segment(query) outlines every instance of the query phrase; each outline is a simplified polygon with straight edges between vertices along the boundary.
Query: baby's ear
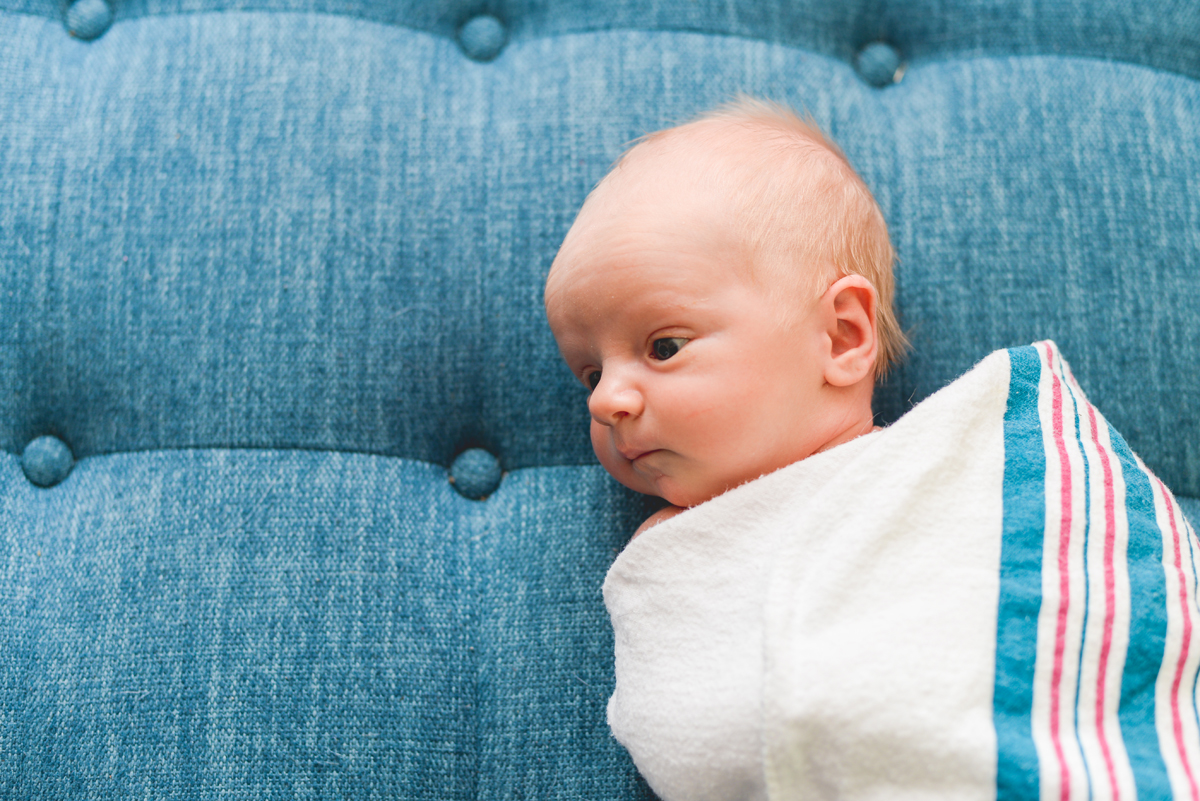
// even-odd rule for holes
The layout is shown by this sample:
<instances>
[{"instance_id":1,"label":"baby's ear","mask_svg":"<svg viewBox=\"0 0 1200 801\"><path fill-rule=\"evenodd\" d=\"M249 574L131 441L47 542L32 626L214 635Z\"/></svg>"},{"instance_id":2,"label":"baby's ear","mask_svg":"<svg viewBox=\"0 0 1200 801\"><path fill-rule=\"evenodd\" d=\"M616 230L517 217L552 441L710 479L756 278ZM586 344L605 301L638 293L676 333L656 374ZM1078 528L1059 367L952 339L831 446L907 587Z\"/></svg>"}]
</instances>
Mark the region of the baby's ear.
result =
<instances>
[{"instance_id":1,"label":"baby's ear","mask_svg":"<svg viewBox=\"0 0 1200 801\"><path fill-rule=\"evenodd\" d=\"M821 303L825 310L826 332L830 339L830 353L825 372L825 380L831 385L841 387L854 385L867 378L873 381L878 342L876 322L877 293L872 284L860 275L848 275L836 281L822 298Z\"/></svg>"}]
</instances>

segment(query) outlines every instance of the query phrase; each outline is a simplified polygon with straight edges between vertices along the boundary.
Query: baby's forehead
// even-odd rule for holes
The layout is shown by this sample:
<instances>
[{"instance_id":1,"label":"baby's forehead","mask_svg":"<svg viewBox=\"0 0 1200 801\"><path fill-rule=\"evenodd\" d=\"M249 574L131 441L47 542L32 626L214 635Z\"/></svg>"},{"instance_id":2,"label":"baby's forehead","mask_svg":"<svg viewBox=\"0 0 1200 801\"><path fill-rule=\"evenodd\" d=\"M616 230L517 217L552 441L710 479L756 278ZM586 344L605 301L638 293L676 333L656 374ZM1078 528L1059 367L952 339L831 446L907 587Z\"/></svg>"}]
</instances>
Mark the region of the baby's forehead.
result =
<instances>
[{"instance_id":1,"label":"baby's forehead","mask_svg":"<svg viewBox=\"0 0 1200 801\"><path fill-rule=\"evenodd\" d=\"M789 159L779 145L779 133L735 119L703 119L651 135L628 151L590 194L570 229L549 277L547 291L563 268L589 269L590 255L618 241L632 226L657 225L676 227L704 236L715 223L721 226L723 237L739 247L766 256L772 241L790 241L794 238L777 229L791 226L801 216L812 222L835 213L832 207L801 209L791 188L822 171L808 159ZM785 283L779 272L769 270L753 277L765 284Z\"/></svg>"},{"instance_id":2,"label":"baby's forehead","mask_svg":"<svg viewBox=\"0 0 1200 801\"><path fill-rule=\"evenodd\" d=\"M833 207L808 204L799 196L818 186L841 183L838 157L819 142L808 140L808 146L798 146L794 132L786 143L781 132L726 119L705 119L658 133L632 148L600 183L580 213L595 218L618 213L631 205L677 203L694 196L703 195L719 199L725 213L745 221L787 218L798 203L809 206L804 213L812 218L835 214Z\"/></svg>"},{"instance_id":3,"label":"baby's forehead","mask_svg":"<svg viewBox=\"0 0 1200 801\"><path fill-rule=\"evenodd\" d=\"M698 176L711 175L734 178L766 175L786 165L787 169L804 172L814 168L821 159L788 159L788 154L802 150L812 154L824 153L833 156L826 144L815 139L802 130L787 130L762 121L736 117L717 117L702 119L651 134L625 152L610 175L614 177L626 171L686 170Z\"/></svg>"},{"instance_id":4,"label":"baby's forehead","mask_svg":"<svg viewBox=\"0 0 1200 801\"><path fill-rule=\"evenodd\" d=\"M744 162L749 150L738 152L741 147L752 148L751 142L717 142L698 131L674 129L657 134L654 138L641 142L628 151L605 177L597 188L600 193L631 194L653 193L657 191L690 188L696 184L711 184L730 173L739 160Z\"/></svg>"}]
</instances>

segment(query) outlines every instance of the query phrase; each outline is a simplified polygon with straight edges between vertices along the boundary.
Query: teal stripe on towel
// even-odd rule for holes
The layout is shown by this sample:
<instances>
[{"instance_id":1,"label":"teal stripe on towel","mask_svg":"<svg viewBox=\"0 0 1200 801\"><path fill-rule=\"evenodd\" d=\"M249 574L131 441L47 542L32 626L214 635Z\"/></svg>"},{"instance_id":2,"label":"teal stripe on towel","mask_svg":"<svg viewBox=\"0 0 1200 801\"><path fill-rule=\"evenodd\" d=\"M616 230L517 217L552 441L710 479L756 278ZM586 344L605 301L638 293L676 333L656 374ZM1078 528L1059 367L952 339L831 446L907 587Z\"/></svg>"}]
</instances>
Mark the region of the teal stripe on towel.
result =
<instances>
[{"instance_id":1,"label":"teal stripe on towel","mask_svg":"<svg viewBox=\"0 0 1200 801\"><path fill-rule=\"evenodd\" d=\"M994 700L994 716L998 746L997 801L1023 801L1039 797L1038 760L1031 732L1031 715L1038 618L1041 601L1041 568L1045 515L1045 457L1038 407L1038 387L1042 363L1034 346L1011 349L1009 353L1011 366L1008 404L1004 420L1005 461L1003 491L1003 536L1001 556Z\"/></svg>"},{"instance_id":2,"label":"teal stripe on towel","mask_svg":"<svg viewBox=\"0 0 1200 801\"><path fill-rule=\"evenodd\" d=\"M1131 602L1130 640L1122 679L1119 721L1140 799L1164 799L1173 797L1155 728L1155 683L1163 660L1167 627L1166 590L1162 557L1162 535L1157 523L1150 480L1119 433L1109 425L1110 438L1126 483L1126 506L1129 524L1128 561Z\"/></svg>"}]
</instances>

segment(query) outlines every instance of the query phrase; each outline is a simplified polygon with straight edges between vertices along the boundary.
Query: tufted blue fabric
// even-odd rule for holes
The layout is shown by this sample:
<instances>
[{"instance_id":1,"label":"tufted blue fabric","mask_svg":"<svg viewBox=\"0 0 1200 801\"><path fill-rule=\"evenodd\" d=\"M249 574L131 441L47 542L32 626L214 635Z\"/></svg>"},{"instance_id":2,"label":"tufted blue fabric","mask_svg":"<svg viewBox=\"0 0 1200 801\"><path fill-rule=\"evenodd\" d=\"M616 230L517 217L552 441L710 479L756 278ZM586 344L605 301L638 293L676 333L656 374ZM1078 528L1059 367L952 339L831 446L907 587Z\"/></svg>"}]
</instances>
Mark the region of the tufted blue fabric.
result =
<instances>
[{"instance_id":1,"label":"tufted blue fabric","mask_svg":"<svg viewBox=\"0 0 1200 801\"><path fill-rule=\"evenodd\" d=\"M74 466L74 458L68 446L58 438L51 436L41 436L29 443L21 455L21 466L26 476L34 485L45 488L53 486L64 480Z\"/></svg>"},{"instance_id":2,"label":"tufted blue fabric","mask_svg":"<svg viewBox=\"0 0 1200 801\"><path fill-rule=\"evenodd\" d=\"M603 722L611 680L611 637L598 590L607 565L649 507L607 479L589 451L582 391L560 365L539 307L543 278L580 202L629 140L746 91L807 109L839 140L882 202L900 255L898 302L915 351L878 391L878 412L888 421L996 348L1055 338L1088 394L1197 519L1200 514L1200 33L1200 5L1142 0L799 0L437 0L80 0L0 0L0 754L0 798L639 798L648 794ZM78 460L65 481L41 489L27 479L20 454L46 433L61 439ZM485 450L506 477L483 501L464 498L447 479L456 454ZM859 54L883 41L905 67L901 82L868 81Z\"/></svg>"},{"instance_id":3,"label":"tufted blue fabric","mask_svg":"<svg viewBox=\"0 0 1200 801\"><path fill-rule=\"evenodd\" d=\"M866 45L856 57L855 63L861 77L868 83L880 89L897 80L901 61L899 54L892 46L884 42L873 42Z\"/></svg>"},{"instance_id":4,"label":"tufted blue fabric","mask_svg":"<svg viewBox=\"0 0 1200 801\"><path fill-rule=\"evenodd\" d=\"M456 457L450 468L450 478L456 490L465 497L475 500L482 500L494 492L502 480L502 471L499 463L495 456L480 448L471 448Z\"/></svg>"},{"instance_id":5,"label":"tufted blue fabric","mask_svg":"<svg viewBox=\"0 0 1200 801\"><path fill-rule=\"evenodd\" d=\"M474 60L484 62L493 60L501 51L507 40L507 32L501 22L491 15L482 14L467 21L459 31L458 38L465 54Z\"/></svg>"},{"instance_id":6,"label":"tufted blue fabric","mask_svg":"<svg viewBox=\"0 0 1200 801\"><path fill-rule=\"evenodd\" d=\"M68 7L66 17L66 28L71 35L83 40L88 41L96 38L104 33L112 23L113 15L112 7L104 0L77 0Z\"/></svg>"}]
</instances>

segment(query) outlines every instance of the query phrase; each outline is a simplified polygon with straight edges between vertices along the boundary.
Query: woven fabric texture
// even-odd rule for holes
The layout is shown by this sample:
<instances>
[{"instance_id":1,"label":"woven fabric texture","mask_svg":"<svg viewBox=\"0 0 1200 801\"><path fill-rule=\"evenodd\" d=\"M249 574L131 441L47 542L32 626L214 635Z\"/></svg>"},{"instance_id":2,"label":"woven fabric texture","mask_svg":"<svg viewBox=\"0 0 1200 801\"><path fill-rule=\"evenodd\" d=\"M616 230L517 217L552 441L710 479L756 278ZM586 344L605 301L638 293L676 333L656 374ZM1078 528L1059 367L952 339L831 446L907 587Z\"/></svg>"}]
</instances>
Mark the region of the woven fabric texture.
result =
<instances>
[{"instance_id":1,"label":"woven fabric texture","mask_svg":"<svg viewBox=\"0 0 1200 801\"><path fill-rule=\"evenodd\" d=\"M0 798L640 798L648 793L603 721L612 681L611 635L598 590L606 567L651 505L617 486L596 464L587 439L584 393L561 364L541 310L542 281L584 196L631 140L746 92L808 110L841 144L882 203L899 255L897 302L915 349L877 392L880 420L893 420L995 348L1057 340L1086 393L1196 518L1200 512L1200 30L1200 5L1142 0L662 1L90 0L75 10L50 0L0 0L0 755ZM450 483L455 457L474 448L494 456L473 500ZM858 74L859 54L881 42L897 54L899 82ZM63 444L52 470L27 445L49 435Z\"/></svg>"}]
</instances>

